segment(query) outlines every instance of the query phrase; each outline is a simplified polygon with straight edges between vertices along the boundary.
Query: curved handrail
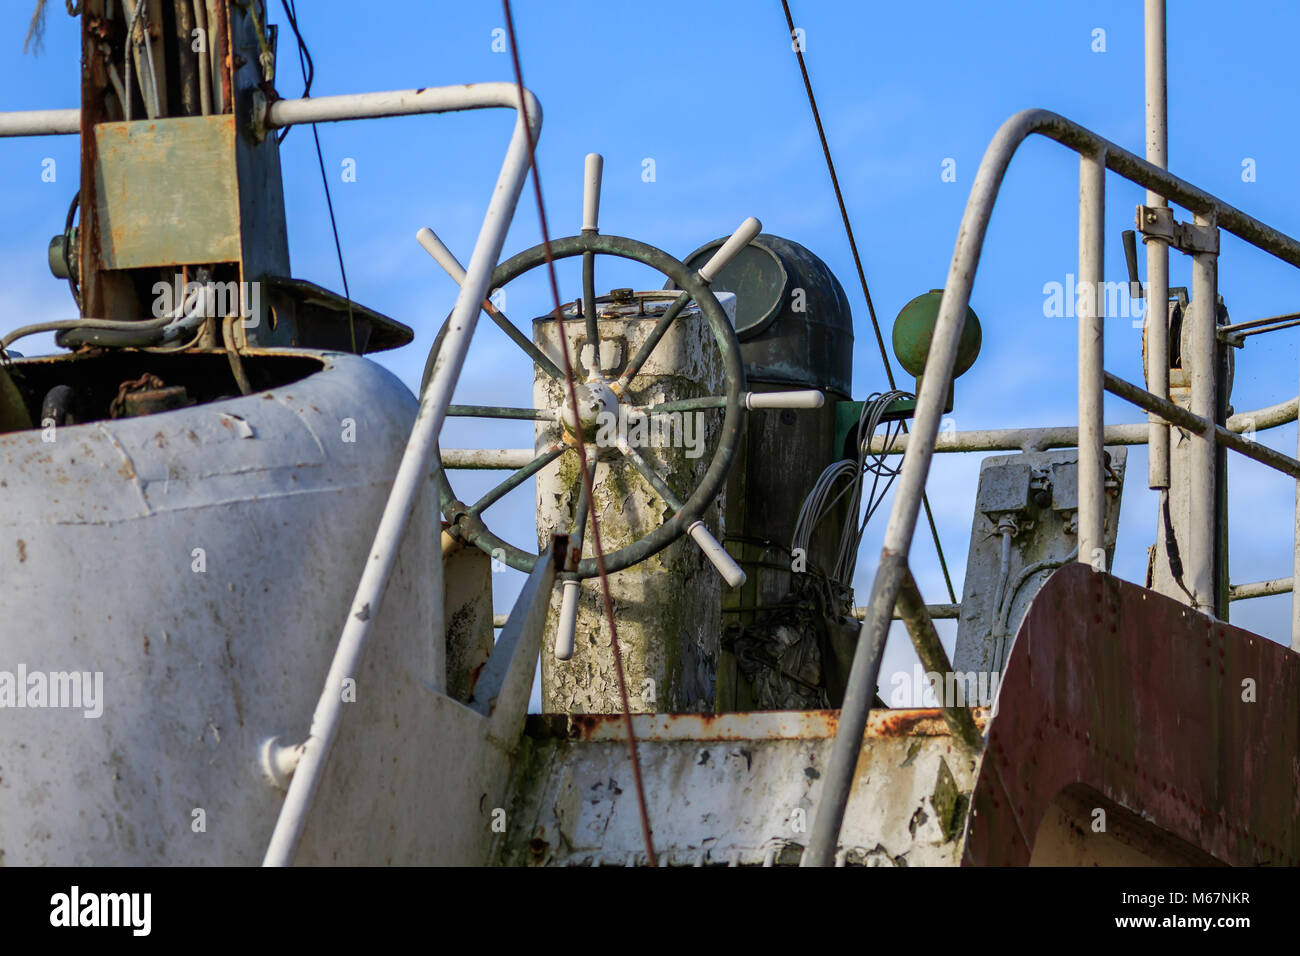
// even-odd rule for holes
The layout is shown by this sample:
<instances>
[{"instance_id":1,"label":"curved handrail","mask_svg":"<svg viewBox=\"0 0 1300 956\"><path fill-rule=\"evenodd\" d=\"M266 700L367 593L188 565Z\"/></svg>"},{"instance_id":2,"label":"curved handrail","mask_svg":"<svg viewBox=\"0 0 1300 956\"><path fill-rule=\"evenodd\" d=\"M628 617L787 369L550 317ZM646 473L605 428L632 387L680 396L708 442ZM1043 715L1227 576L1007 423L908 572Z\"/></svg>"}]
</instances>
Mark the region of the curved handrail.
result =
<instances>
[{"instance_id":1,"label":"curved handrail","mask_svg":"<svg viewBox=\"0 0 1300 956\"><path fill-rule=\"evenodd\" d=\"M472 334L531 162L530 142L536 142L541 126L541 108L533 94L505 81L452 87L277 101L265 112L268 129L300 122L317 122L505 107L519 112L511 139L461 286L432 376L420 399L420 406L379 523L368 557L311 721L311 727L264 858L264 866L288 865L292 860L337 730L343 707L341 689L344 680L355 675L372 625L377 616L397 554L420 492L427 481L435 443L469 347Z\"/></svg>"},{"instance_id":2,"label":"curved handrail","mask_svg":"<svg viewBox=\"0 0 1300 956\"><path fill-rule=\"evenodd\" d=\"M908 574L907 559L918 516L921 496L931 463L973 283L993 207L1009 165L1020 145L1032 134L1044 136L1199 215L1215 215L1218 226L1281 260L1300 267L1300 243L1193 185L1058 114L1039 108L1016 113L1002 124L984 153L963 215L939 309L907 449L903 460L878 566L857 643L826 778L803 865L824 867L832 862L878 677L881 657L900 588Z\"/></svg>"}]
</instances>

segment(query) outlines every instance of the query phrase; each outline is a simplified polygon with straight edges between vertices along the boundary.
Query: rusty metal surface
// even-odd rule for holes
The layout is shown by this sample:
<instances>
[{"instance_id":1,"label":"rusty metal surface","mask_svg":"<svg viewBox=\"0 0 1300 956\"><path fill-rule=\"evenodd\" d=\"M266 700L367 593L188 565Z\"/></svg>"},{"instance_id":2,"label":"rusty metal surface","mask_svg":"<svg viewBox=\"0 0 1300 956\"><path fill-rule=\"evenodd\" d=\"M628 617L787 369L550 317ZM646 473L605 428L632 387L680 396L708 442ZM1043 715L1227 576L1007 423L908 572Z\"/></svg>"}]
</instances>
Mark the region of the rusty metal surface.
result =
<instances>
[{"instance_id":1,"label":"rusty metal surface","mask_svg":"<svg viewBox=\"0 0 1300 956\"><path fill-rule=\"evenodd\" d=\"M1196 613L1177 602L1076 563L1059 570L1040 591L1016 639L1004 677L986 755L974 793L964 866L1029 863L1043 814L1063 790L1085 788L1103 809L1109 803L1126 809L1173 839L1234 865L1300 865L1300 656L1277 643Z\"/></svg>"},{"instance_id":2,"label":"rusty metal surface","mask_svg":"<svg viewBox=\"0 0 1300 956\"><path fill-rule=\"evenodd\" d=\"M910 571L905 577L899 592L897 608L906 626L921 664L930 674L945 675L953 672L950 662ZM951 732L975 753L983 750L983 739L964 700L960 702L948 701L942 709ZM944 697L941 677L934 676L935 692L941 701Z\"/></svg>"},{"instance_id":3,"label":"rusty metal surface","mask_svg":"<svg viewBox=\"0 0 1300 956\"><path fill-rule=\"evenodd\" d=\"M814 806L819 798L838 720L835 710L717 714L637 714L632 718L647 782L648 809L659 862L668 865L796 865L802 857ZM645 862L620 715L544 715L530 717L519 751L506 812L507 828L494 857L505 865L637 865ZM980 761L948 734L941 710L927 709L872 712L836 858L837 864L884 866L955 865L960 861L965 813Z\"/></svg>"},{"instance_id":4,"label":"rusty metal surface","mask_svg":"<svg viewBox=\"0 0 1300 956\"><path fill-rule=\"evenodd\" d=\"M236 139L233 115L211 116L100 124L94 127L95 148L98 154L94 192L95 212L102 244L101 259L94 261L93 267L115 270L189 263L230 262L241 260L239 187L230 169ZM197 201L196 183L201 183L201 201Z\"/></svg>"},{"instance_id":5,"label":"rusty metal surface","mask_svg":"<svg viewBox=\"0 0 1300 956\"><path fill-rule=\"evenodd\" d=\"M839 710L823 710L704 714L633 714L633 726L638 740L757 740L834 738L838 725ZM532 737L558 737L587 741L622 740L625 735L620 714L541 714L529 716L526 731ZM948 736L950 732L939 708L912 709L880 709L871 711L865 737ZM976 725L982 729L987 719L988 708L978 708L972 711Z\"/></svg>"}]
</instances>

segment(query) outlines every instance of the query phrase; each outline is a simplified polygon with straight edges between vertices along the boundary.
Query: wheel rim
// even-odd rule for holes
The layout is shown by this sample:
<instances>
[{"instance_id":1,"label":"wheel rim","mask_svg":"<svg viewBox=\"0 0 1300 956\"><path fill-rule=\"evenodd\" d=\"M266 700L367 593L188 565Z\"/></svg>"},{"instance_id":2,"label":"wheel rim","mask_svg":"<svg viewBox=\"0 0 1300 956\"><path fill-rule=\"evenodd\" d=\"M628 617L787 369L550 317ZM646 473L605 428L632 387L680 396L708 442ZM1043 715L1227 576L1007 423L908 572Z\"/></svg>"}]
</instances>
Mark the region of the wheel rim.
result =
<instances>
[{"instance_id":1,"label":"wheel rim","mask_svg":"<svg viewBox=\"0 0 1300 956\"><path fill-rule=\"evenodd\" d=\"M702 478L672 517L639 539L604 556L605 571L613 574L653 556L684 534L687 528L700 517L722 489L739 445L744 415L745 375L735 331L713 292L695 271L660 249L632 239L587 232L551 242L550 255L555 262L589 253L637 261L657 270L687 292L708 323L722 357L726 388L723 420L718 435L718 445ZM434 476L438 488L443 515L457 530L459 536L518 571L532 572L539 555L510 544L491 531L479 513L470 513L470 506L459 500L451 486L442 462L440 448L436 448L437 460ZM496 267L489 288L498 289L547 261L547 248L540 244L522 252ZM598 575L595 558L583 558L563 576L582 579ZM424 381L426 386L448 327L445 321L428 356Z\"/></svg>"}]
</instances>

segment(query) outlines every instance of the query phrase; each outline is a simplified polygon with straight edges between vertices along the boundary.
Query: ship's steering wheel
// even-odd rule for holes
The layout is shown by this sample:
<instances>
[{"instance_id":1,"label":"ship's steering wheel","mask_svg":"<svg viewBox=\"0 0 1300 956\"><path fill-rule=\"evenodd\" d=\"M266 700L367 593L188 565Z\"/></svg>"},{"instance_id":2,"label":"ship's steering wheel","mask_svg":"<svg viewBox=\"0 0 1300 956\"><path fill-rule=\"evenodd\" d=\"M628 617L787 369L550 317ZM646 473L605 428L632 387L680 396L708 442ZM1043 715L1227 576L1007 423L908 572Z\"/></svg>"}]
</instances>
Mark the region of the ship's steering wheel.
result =
<instances>
[{"instance_id":1,"label":"ship's steering wheel","mask_svg":"<svg viewBox=\"0 0 1300 956\"><path fill-rule=\"evenodd\" d=\"M701 516L722 489L738 447L747 408L819 407L823 399L820 392L748 393L736 331L709 284L725 265L762 230L757 219L747 219L702 268L695 270L656 247L624 237L601 235L596 228L601 160L595 153L588 156L582 233L550 242L552 261L582 256L582 315L586 322L586 345L591 348L591 371L585 384L575 381L577 420L566 385L562 410L451 405L447 416L558 421L562 436L473 503L462 502L451 486L440 447L436 449L435 479L450 533L519 571L532 572L539 555L504 541L484 522L483 511L555 460L586 446L590 468L598 453L593 440L601 415L627 413L653 415L714 408L724 409L718 441L706 472L683 501L637 450L620 437L615 448L599 448L600 457L622 455L674 512L658 528L604 556L605 571L612 574L653 556L685 533L690 536L733 588L746 580L742 569L706 528ZM601 368L593 260L601 254L643 263L663 274L682 291L658 317L655 326L613 382L606 379ZM674 321L694 301L709 327L721 356L726 394L643 407L630 404L631 385ZM572 651L572 621L576 613L579 581L598 575L596 559L581 557L589 504L585 486L580 484L570 527L569 555L560 577L565 591L556 654L565 660ZM506 318L491 302L483 302L485 312L544 372L565 384L564 370ZM499 289L546 262L547 248L539 244L502 263L493 273L490 288ZM431 230L421 229L418 241L459 284L465 270ZM427 361L422 389L427 385L450 319L440 331ZM576 376L577 356L570 353Z\"/></svg>"}]
</instances>

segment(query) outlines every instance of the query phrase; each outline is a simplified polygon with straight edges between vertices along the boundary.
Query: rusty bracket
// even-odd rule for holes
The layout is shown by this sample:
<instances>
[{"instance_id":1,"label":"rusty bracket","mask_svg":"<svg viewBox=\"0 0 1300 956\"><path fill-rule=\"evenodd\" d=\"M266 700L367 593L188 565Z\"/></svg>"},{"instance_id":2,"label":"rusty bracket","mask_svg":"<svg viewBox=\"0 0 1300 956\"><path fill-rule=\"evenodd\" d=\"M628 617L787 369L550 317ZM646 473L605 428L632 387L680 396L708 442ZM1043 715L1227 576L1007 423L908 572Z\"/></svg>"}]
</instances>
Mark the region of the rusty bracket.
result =
<instances>
[{"instance_id":1,"label":"rusty bracket","mask_svg":"<svg viewBox=\"0 0 1300 956\"><path fill-rule=\"evenodd\" d=\"M897 599L897 609L906 626L918 656L927 673L946 675L951 671L951 665L910 570L905 568ZM941 685L934 688L942 704L942 712L954 737L976 754L983 750L983 737L969 708L944 698L945 688Z\"/></svg>"},{"instance_id":2,"label":"rusty bracket","mask_svg":"<svg viewBox=\"0 0 1300 956\"><path fill-rule=\"evenodd\" d=\"M1138 205L1136 212L1136 228L1142 233L1144 243L1154 238L1164 240L1173 248L1185 254L1202 254L1207 253L1215 255L1219 254L1219 229L1215 226L1205 226L1192 223L1181 223L1174 219L1173 212L1170 207Z\"/></svg>"}]
</instances>

